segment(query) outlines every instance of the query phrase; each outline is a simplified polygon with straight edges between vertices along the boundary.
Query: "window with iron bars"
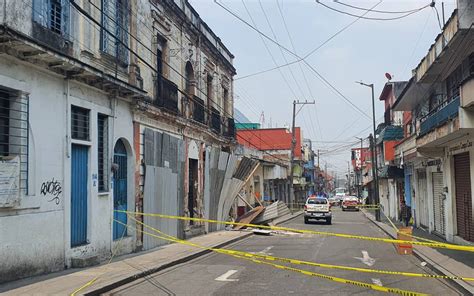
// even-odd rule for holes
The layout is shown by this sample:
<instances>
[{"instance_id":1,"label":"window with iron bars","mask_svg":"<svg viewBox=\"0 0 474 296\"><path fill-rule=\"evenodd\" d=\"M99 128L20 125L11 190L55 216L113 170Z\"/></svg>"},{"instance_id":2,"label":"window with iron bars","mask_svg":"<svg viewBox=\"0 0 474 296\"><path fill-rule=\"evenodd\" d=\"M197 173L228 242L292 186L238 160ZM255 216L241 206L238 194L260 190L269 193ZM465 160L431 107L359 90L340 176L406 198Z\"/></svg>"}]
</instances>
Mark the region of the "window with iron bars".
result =
<instances>
[{"instance_id":1,"label":"window with iron bars","mask_svg":"<svg viewBox=\"0 0 474 296\"><path fill-rule=\"evenodd\" d=\"M19 190L24 195L28 194L28 134L29 102L27 96L15 91L5 88L0 87L0 160L9 160L18 157L19 159Z\"/></svg>"},{"instance_id":2,"label":"window with iron bars","mask_svg":"<svg viewBox=\"0 0 474 296\"><path fill-rule=\"evenodd\" d=\"M102 0L102 13L101 20L102 24L101 37L101 50L106 53L117 58L117 60L128 65L128 49L125 47L128 46L129 22L129 7L128 0Z\"/></svg>"},{"instance_id":3,"label":"window with iron bars","mask_svg":"<svg viewBox=\"0 0 474 296\"><path fill-rule=\"evenodd\" d=\"M98 175L98 188L99 192L104 192L108 191L109 174L108 165L108 116L103 114L98 114Z\"/></svg>"},{"instance_id":4,"label":"window with iron bars","mask_svg":"<svg viewBox=\"0 0 474 296\"><path fill-rule=\"evenodd\" d=\"M90 133L89 129L90 125L89 123L90 115L90 110L75 106L71 106L71 133L72 139L87 141L91 140L90 139Z\"/></svg>"},{"instance_id":5,"label":"window with iron bars","mask_svg":"<svg viewBox=\"0 0 474 296\"><path fill-rule=\"evenodd\" d=\"M62 35L67 35L69 28L69 23L70 7L69 0L33 0L33 20L38 23L45 27L49 28L53 32Z\"/></svg>"}]
</instances>

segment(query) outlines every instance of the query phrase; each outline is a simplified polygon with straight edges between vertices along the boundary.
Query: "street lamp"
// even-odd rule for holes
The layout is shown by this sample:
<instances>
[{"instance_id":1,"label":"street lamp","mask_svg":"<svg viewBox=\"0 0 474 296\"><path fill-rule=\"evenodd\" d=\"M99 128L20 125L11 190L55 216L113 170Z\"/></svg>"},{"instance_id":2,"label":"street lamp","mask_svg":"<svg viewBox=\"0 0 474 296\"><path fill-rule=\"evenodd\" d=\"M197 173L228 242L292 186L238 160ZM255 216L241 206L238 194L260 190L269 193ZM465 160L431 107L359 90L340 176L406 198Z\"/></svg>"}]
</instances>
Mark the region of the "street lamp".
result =
<instances>
[{"instance_id":1,"label":"street lamp","mask_svg":"<svg viewBox=\"0 0 474 296\"><path fill-rule=\"evenodd\" d=\"M376 125L375 108L374 85L375 84L368 84L361 82L363 81L356 82L358 81L355 82L359 84L371 88L372 99L372 103L373 135L373 142L371 146L372 157L373 161L372 167L374 186L374 190L375 202L378 206L375 213L376 219L378 221L380 221L380 212L379 203L380 205L378 187L377 164L377 159L375 150L376 134Z\"/></svg>"}]
</instances>

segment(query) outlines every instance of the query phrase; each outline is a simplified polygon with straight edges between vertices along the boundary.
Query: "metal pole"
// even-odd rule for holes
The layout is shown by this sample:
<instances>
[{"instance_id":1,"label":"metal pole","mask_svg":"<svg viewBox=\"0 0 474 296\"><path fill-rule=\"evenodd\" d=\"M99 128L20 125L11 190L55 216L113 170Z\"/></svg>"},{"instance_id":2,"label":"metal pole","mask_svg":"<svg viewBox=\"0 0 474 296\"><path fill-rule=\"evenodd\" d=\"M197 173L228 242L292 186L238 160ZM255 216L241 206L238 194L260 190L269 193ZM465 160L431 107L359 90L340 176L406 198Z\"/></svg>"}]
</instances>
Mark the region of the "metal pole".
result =
<instances>
[{"instance_id":1,"label":"metal pole","mask_svg":"<svg viewBox=\"0 0 474 296\"><path fill-rule=\"evenodd\" d=\"M295 127L296 107L296 100L294 100L293 103L292 124L292 130L291 149L290 154L289 175L289 179L288 198L288 202L292 202L293 198L292 199L293 193L293 169L294 155L294 151L296 144L295 131Z\"/></svg>"},{"instance_id":2,"label":"metal pole","mask_svg":"<svg viewBox=\"0 0 474 296\"><path fill-rule=\"evenodd\" d=\"M293 103L292 127L292 138L291 142L290 161L290 174L288 178L289 182L288 196L289 202L294 202L295 200L294 196L293 183L293 170L294 156L295 158L294 152L296 145L295 123L295 120L297 115L303 106L309 104L315 104L315 101L309 102L307 100L303 102L298 101L294 100ZM296 105L302 105L298 112L296 110Z\"/></svg>"},{"instance_id":3,"label":"metal pole","mask_svg":"<svg viewBox=\"0 0 474 296\"><path fill-rule=\"evenodd\" d=\"M375 106L374 84L370 84L372 95L372 100L373 132L373 146L374 166L374 170L375 192L374 191L375 197L375 204L379 205L380 201L379 199L378 180L377 168L378 168L377 160L376 147L376 127ZM378 206L375 213L376 218L377 219L375 220L380 221L380 210Z\"/></svg>"},{"instance_id":4,"label":"metal pole","mask_svg":"<svg viewBox=\"0 0 474 296\"><path fill-rule=\"evenodd\" d=\"M361 144L360 157L360 161L361 165L359 169L359 178L358 182L359 188L359 198L362 198L362 160L363 142L363 138L361 138Z\"/></svg>"},{"instance_id":5,"label":"metal pole","mask_svg":"<svg viewBox=\"0 0 474 296\"><path fill-rule=\"evenodd\" d=\"M444 2L440 3L442 4L442 15L443 27L445 24L445 13Z\"/></svg>"}]
</instances>

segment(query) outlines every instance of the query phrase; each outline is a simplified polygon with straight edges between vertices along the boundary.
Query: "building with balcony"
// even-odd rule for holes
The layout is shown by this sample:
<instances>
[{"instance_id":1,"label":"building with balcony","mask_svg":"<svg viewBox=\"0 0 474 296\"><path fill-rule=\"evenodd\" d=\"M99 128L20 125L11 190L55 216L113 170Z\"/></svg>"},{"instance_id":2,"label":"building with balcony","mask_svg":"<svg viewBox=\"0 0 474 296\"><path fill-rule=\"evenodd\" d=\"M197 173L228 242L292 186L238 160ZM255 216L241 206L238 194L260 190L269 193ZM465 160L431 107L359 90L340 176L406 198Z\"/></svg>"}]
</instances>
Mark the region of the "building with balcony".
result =
<instances>
[{"instance_id":1,"label":"building with balcony","mask_svg":"<svg viewBox=\"0 0 474 296\"><path fill-rule=\"evenodd\" d=\"M429 50L427 54L413 71L413 77L394 106L395 110L411 111L411 119L406 125L410 131L404 145L403 158L405 163L405 150L414 160L413 172L415 188L413 190L414 209L416 224L420 226L426 226L428 230L453 242L462 243L474 241L474 226L472 205L474 159L472 144L473 140L474 116L471 103L474 97L471 87L473 81L474 49L472 45L474 34L472 27L474 19L474 10L471 1L459 0L457 9L453 13Z\"/></svg>"},{"instance_id":2,"label":"building with balcony","mask_svg":"<svg viewBox=\"0 0 474 296\"><path fill-rule=\"evenodd\" d=\"M377 135L375 143L376 147L377 167L379 194L380 203L383 208L384 213L391 218L398 219L398 216L401 200L405 199L408 203L410 201L409 197L404 195L403 180L404 176L403 171L395 162L395 146L404 138L402 124L404 115L404 111L394 111L393 106L398 97L406 86L407 82L403 81L389 81L385 84L379 99L385 103L384 122L377 128Z\"/></svg>"},{"instance_id":3,"label":"building with balcony","mask_svg":"<svg viewBox=\"0 0 474 296\"><path fill-rule=\"evenodd\" d=\"M306 196L310 196L316 192L315 185L315 179L316 175L315 166L315 151L314 153L311 139L304 139L303 152L304 157L303 160L303 170L304 168L303 177L305 178L306 188Z\"/></svg>"},{"instance_id":4,"label":"building with balcony","mask_svg":"<svg viewBox=\"0 0 474 296\"><path fill-rule=\"evenodd\" d=\"M160 243L147 241L135 228L134 218L121 211L165 212L196 217L207 215L217 207L218 197L211 202L210 172L217 164L209 161L227 158L235 146L235 132L233 116L233 56L187 1L119 0L66 1L46 0L17 1L6 0L0 6L0 101L2 105L0 171L6 178L0 193L0 253L3 259L0 270L0 282L65 268L100 263L115 249L121 254L155 246ZM203 226L177 223L166 230L181 237L201 231ZM152 184L167 184L158 188Z\"/></svg>"}]
</instances>

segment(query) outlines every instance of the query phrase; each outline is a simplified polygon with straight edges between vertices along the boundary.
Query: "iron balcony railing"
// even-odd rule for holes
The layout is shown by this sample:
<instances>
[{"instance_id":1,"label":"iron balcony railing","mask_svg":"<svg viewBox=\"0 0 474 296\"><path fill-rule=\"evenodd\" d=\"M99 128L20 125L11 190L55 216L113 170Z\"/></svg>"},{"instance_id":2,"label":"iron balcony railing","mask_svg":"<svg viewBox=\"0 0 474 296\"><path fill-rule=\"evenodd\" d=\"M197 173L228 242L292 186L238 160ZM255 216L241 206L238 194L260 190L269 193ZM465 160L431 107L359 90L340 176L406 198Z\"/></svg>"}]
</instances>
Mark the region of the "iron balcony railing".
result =
<instances>
[{"instance_id":1,"label":"iron balcony railing","mask_svg":"<svg viewBox=\"0 0 474 296\"><path fill-rule=\"evenodd\" d=\"M191 103L192 107L192 119L203 124L205 124L205 108L204 101L198 97L197 96L193 96Z\"/></svg>"},{"instance_id":2,"label":"iron balcony railing","mask_svg":"<svg viewBox=\"0 0 474 296\"><path fill-rule=\"evenodd\" d=\"M212 131L213 129L216 133L220 134L221 132L221 118L220 114L218 110L212 107L211 110L211 121L210 123Z\"/></svg>"},{"instance_id":3,"label":"iron balcony railing","mask_svg":"<svg viewBox=\"0 0 474 296\"><path fill-rule=\"evenodd\" d=\"M234 139L236 135L235 122L233 118L227 118L226 121L227 121L225 129L225 136Z\"/></svg>"},{"instance_id":4,"label":"iron balcony railing","mask_svg":"<svg viewBox=\"0 0 474 296\"><path fill-rule=\"evenodd\" d=\"M458 96L449 101L446 101L442 103L429 113L420 120L421 124L420 125L420 132L419 136L422 136L428 133L437 127L443 124L449 120L454 118L458 115L460 104L460 97Z\"/></svg>"},{"instance_id":5,"label":"iron balcony railing","mask_svg":"<svg viewBox=\"0 0 474 296\"><path fill-rule=\"evenodd\" d=\"M155 103L157 106L173 113L179 113L178 102L178 86L174 83L162 77L158 77L156 85L157 89L157 97Z\"/></svg>"}]
</instances>

